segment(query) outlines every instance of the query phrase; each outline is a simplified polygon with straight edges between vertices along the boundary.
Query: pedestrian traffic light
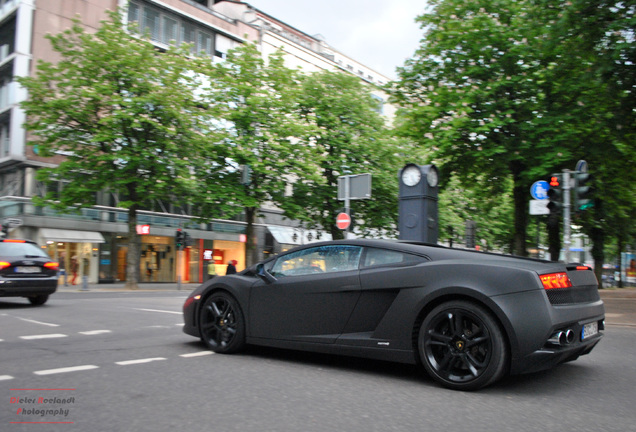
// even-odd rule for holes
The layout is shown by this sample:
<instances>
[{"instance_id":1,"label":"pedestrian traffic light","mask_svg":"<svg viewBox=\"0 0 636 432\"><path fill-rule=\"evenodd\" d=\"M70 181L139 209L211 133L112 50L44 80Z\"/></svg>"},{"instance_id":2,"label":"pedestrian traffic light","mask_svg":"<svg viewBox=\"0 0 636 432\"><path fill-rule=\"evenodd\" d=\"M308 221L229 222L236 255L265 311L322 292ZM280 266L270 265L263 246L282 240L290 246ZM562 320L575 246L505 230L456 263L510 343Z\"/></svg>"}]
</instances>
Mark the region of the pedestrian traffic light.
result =
<instances>
[{"instance_id":1,"label":"pedestrian traffic light","mask_svg":"<svg viewBox=\"0 0 636 432\"><path fill-rule=\"evenodd\" d=\"M574 211L579 212L587 210L594 205L591 196L593 189L588 184L592 179L591 175L586 172L577 171L573 173L574 179L574 184L573 205Z\"/></svg>"},{"instance_id":2,"label":"pedestrian traffic light","mask_svg":"<svg viewBox=\"0 0 636 432\"><path fill-rule=\"evenodd\" d=\"M550 188L547 193L548 197L550 201L547 207L550 211L551 214L559 214L563 205L563 176L561 173L551 174L549 182Z\"/></svg>"},{"instance_id":3,"label":"pedestrian traffic light","mask_svg":"<svg viewBox=\"0 0 636 432\"><path fill-rule=\"evenodd\" d=\"M179 228L176 232L175 237L175 242L177 250L183 250L185 237L184 235L185 233L180 229Z\"/></svg>"}]
</instances>

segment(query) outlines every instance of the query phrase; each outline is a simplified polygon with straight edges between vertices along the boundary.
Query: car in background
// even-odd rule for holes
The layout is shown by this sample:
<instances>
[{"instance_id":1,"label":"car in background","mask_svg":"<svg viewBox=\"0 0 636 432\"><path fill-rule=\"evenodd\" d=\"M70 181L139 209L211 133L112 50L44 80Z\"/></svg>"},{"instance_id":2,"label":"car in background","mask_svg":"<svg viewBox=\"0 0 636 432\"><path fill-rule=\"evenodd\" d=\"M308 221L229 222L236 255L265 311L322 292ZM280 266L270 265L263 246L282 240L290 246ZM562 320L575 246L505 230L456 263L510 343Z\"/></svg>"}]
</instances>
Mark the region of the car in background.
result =
<instances>
[{"instance_id":1,"label":"car in background","mask_svg":"<svg viewBox=\"0 0 636 432\"><path fill-rule=\"evenodd\" d=\"M504 376L543 370L590 353L602 337L604 326L604 305L599 295L597 278L589 267L578 264L568 264L443 247L438 245L403 241L357 239L316 243L299 247L230 276L216 277L196 288L184 303L184 333L200 338L209 349L218 353L234 353L248 344L354 356L422 365L431 377L445 387L458 390L475 390L494 383Z\"/></svg>"},{"instance_id":2,"label":"car in background","mask_svg":"<svg viewBox=\"0 0 636 432\"><path fill-rule=\"evenodd\" d=\"M47 253L34 242L29 240L9 239L0 239L0 297L26 297L32 305L43 305L48 299L50 294L55 293L57 286L59 264L51 259Z\"/></svg>"}]
</instances>

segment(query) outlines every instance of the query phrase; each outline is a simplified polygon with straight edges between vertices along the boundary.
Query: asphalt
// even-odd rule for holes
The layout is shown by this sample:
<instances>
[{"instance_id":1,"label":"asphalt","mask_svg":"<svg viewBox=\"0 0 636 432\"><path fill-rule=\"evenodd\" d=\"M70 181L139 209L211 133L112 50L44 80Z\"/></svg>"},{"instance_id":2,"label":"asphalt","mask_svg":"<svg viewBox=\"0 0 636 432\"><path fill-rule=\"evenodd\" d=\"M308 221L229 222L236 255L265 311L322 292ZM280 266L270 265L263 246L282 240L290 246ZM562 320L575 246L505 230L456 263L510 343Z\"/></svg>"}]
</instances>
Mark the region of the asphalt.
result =
<instances>
[{"instance_id":1,"label":"asphalt","mask_svg":"<svg viewBox=\"0 0 636 432\"><path fill-rule=\"evenodd\" d=\"M627 326L636 327L636 287L618 288L613 287L599 290L600 295L605 304L606 314L606 325ZM132 290L126 288L124 283L115 283L111 284L87 284L86 288L80 284L73 286L66 286L60 285L57 292L65 292L78 293L78 295L89 295L96 292L131 292ZM180 292L189 293L197 287L200 283L184 283L180 284L174 283L139 283L136 291L141 292Z\"/></svg>"}]
</instances>

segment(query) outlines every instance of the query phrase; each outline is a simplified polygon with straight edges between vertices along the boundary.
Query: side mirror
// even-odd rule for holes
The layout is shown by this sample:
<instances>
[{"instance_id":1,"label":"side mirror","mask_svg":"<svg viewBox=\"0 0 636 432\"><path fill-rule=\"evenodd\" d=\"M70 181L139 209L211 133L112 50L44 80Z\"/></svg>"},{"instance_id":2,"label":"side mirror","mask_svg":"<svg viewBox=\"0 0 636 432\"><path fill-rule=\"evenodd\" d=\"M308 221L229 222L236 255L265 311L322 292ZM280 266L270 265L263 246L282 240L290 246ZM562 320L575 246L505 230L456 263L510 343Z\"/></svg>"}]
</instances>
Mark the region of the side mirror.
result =
<instances>
[{"instance_id":1,"label":"side mirror","mask_svg":"<svg viewBox=\"0 0 636 432\"><path fill-rule=\"evenodd\" d=\"M278 280L271 274L266 270L263 264L258 264L256 268L256 271L257 275L267 283L272 283Z\"/></svg>"}]
</instances>

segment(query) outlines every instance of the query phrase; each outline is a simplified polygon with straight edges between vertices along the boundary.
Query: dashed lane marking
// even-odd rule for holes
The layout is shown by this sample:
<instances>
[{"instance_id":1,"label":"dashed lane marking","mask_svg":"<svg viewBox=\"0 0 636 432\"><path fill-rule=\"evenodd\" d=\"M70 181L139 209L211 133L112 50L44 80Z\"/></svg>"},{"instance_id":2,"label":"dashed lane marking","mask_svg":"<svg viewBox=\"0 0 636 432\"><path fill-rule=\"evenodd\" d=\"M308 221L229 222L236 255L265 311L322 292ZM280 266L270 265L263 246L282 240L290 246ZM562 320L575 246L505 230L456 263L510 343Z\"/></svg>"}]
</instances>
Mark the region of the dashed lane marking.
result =
<instances>
[{"instance_id":1,"label":"dashed lane marking","mask_svg":"<svg viewBox=\"0 0 636 432\"><path fill-rule=\"evenodd\" d=\"M38 321L20 317L14 317L16 318L23 321L37 324L42 325L53 327L58 327L61 325L57 324L42 322Z\"/></svg>"},{"instance_id":2,"label":"dashed lane marking","mask_svg":"<svg viewBox=\"0 0 636 432\"><path fill-rule=\"evenodd\" d=\"M180 357L187 358L202 356L214 354L214 352L210 351L200 351L202 352L198 352L183 354L181 354Z\"/></svg>"},{"instance_id":3,"label":"dashed lane marking","mask_svg":"<svg viewBox=\"0 0 636 432\"><path fill-rule=\"evenodd\" d=\"M141 359L131 360L125 361L115 362L115 364L120 365L130 365L147 363L155 361L167 360L168 359L161 357L157 357L159 358L151 358Z\"/></svg>"},{"instance_id":4,"label":"dashed lane marking","mask_svg":"<svg viewBox=\"0 0 636 432\"><path fill-rule=\"evenodd\" d=\"M0 375L0 381L9 380L13 379L15 377L8 375Z\"/></svg>"},{"instance_id":5,"label":"dashed lane marking","mask_svg":"<svg viewBox=\"0 0 636 432\"><path fill-rule=\"evenodd\" d=\"M63 334L41 334L43 335L38 335L20 336L21 339L28 340L44 339L55 338L60 338L67 337L67 335Z\"/></svg>"},{"instance_id":6,"label":"dashed lane marking","mask_svg":"<svg viewBox=\"0 0 636 432\"><path fill-rule=\"evenodd\" d=\"M78 332L79 334L86 335L94 335L110 333L113 331L109 330L91 330L93 331L88 331Z\"/></svg>"},{"instance_id":7,"label":"dashed lane marking","mask_svg":"<svg viewBox=\"0 0 636 432\"><path fill-rule=\"evenodd\" d=\"M158 312L165 313L182 315L184 313L182 312L171 311L163 310L150 309L138 308L132 308L135 310L151 312Z\"/></svg>"},{"instance_id":8,"label":"dashed lane marking","mask_svg":"<svg viewBox=\"0 0 636 432\"><path fill-rule=\"evenodd\" d=\"M79 366L61 368L37 371L33 372L34 374L39 375L49 375L53 374L66 373L80 371L95 369L99 368L99 366L93 365L83 365Z\"/></svg>"}]
</instances>

